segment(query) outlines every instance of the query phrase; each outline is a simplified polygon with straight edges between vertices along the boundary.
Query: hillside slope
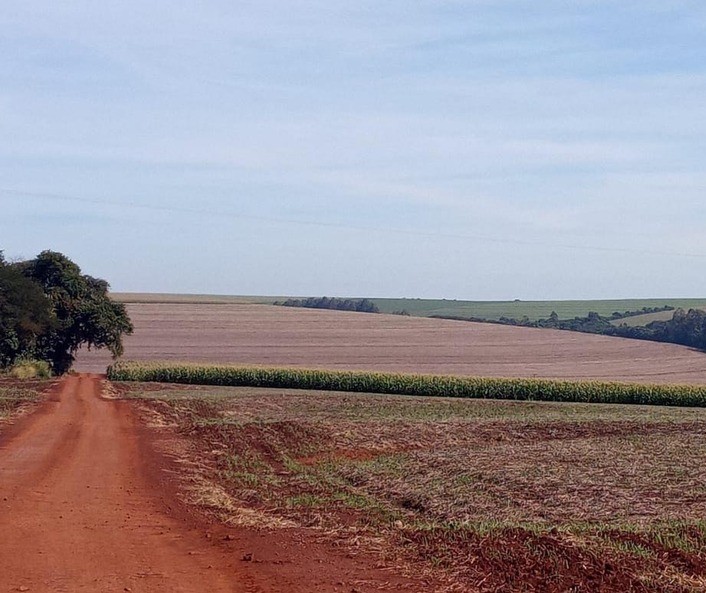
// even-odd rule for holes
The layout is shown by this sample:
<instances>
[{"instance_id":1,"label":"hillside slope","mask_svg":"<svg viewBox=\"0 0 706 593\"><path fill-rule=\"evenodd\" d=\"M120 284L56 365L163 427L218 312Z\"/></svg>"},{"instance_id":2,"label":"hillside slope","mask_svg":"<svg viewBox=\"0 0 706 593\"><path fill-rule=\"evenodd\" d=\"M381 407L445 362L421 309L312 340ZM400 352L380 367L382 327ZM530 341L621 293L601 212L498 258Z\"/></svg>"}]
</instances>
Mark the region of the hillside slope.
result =
<instances>
[{"instance_id":1,"label":"hillside slope","mask_svg":"<svg viewBox=\"0 0 706 593\"><path fill-rule=\"evenodd\" d=\"M560 331L398 316L287 308L261 305L154 304L132 304L128 307L136 332L125 340L125 358L140 360L184 360L342 369L356 369L468 375L580 378L652 382L677 382L706 383L706 355L680 346ZM103 352L81 352L76 369L83 371L102 372L111 360Z\"/></svg>"}]
</instances>

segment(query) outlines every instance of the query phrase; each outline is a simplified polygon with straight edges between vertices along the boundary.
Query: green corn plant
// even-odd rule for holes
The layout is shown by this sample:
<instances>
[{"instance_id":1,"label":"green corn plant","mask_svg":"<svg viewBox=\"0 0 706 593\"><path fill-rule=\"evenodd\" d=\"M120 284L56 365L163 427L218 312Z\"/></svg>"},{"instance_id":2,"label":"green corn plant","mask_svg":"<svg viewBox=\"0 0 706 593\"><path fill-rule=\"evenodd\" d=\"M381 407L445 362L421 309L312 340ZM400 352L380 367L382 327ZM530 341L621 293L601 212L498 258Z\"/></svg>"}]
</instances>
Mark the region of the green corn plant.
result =
<instances>
[{"instance_id":1,"label":"green corn plant","mask_svg":"<svg viewBox=\"0 0 706 593\"><path fill-rule=\"evenodd\" d=\"M179 363L142 362L118 362L109 367L108 378L115 381L161 382L190 384L341 391L386 394L490 399L659 405L690 407L706 407L706 386L686 385L658 385L597 381L569 381L542 379L498 378L345 371Z\"/></svg>"}]
</instances>

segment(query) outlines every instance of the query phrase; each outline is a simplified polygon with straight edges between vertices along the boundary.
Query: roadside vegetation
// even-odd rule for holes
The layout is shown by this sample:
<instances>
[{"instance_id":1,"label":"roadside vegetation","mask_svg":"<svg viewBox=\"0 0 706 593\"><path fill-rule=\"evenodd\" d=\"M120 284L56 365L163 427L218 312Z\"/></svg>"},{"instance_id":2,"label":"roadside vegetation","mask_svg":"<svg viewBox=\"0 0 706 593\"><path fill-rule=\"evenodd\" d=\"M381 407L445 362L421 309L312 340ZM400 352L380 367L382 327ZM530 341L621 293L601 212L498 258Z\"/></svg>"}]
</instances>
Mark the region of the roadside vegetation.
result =
<instances>
[{"instance_id":1,"label":"roadside vegetation","mask_svg":"<svg viewBox=\"0 0 706 593\"><path fill-rule=\"evenodd\" d=\"M703 459L706 454L706 412L698 409L654 407L467 400L266 389L134 384L115 384L124 397L139 398L159 425L172 425L192 444L192 466L205 473L190 498L231 524L260 525L269 529L305 526L344 545L379 554L381 565L405 566L442 578L452 591L511 592L650 592L683 593L706 589L706 477Z\"/></svg>"},{"instance_id":2,"label":"roadside vegetation","mask_svg":"<svg viewBox=\"0 0 706 593\"><path fill-rule=\"evenodd\" d=\"M19 374L34 367L39 377L48 364L54 374L63 374L71 368L77 351L83 344L89 348L107 348L115 358L123 353L122 336L131 333L133 329L123 304L112 301L108 296L108 282L82 274L80 268L67 257L57 252L45 251L32 260L7 263L0 252L0 372L9 370Z\"/></svg>"},{"instance_id":3,"label":"roadside vegetation","mask_svg":"<svg viewBox=\"0 0 706 593\"><path fill-rule=\"evenodd\" d=\"M21 377L0 377L0 428L2 423L22 408L29 406L39 401L42 393L49 384L47 381L33 379L33 377L19 376Z\"/></svg>"},{"instance_id":4,"label":"roadside vegetation","mask_svg":"<svg viewBox=\"0 0 706 593\"><path fill-rule=\"evenodd\" d=\"M191 364L187 363L145 363L128 361L115 363L108 368L108 376L110 380L230 386L240 386L337 391L436 397L600 403L643 404L669 406L706 407L706 386L686 385L661 385L592 381L565 381L545 379L492 378L437 375L423 375L346 371Z\"/></svg>"},{"instance_id":5,"label":"roadside vegetation","mask_svg":"<svg viewBox=\"0 0 706 593\"><path fill-rule=\"evenodd\" d=\"M49 379L52 375L52 370L50 364L46 361L40 361L32 359L20 359L15 361L6 373L9 377L17 379Z\"/></svg>"}]
</instances>

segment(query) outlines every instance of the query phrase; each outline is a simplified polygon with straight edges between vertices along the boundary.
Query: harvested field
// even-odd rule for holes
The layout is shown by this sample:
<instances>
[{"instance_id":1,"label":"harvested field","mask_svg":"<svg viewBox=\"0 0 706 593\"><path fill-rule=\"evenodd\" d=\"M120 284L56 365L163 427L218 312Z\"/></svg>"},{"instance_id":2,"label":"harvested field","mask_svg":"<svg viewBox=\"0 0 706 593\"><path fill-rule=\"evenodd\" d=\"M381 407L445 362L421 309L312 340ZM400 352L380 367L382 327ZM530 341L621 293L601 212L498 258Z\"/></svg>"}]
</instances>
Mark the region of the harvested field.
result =
<instances>
[{"instance_id":1,"label":"harvested field","mask_svg":"<svg viewBox=\"0 0 706 593\"><path fill-rule=\"evenodd\" d=\"M397 316L297 309L259 305L205 304L147 304L128 304L128 309L135 326L135 335L126 338L125 358L137 360L174 360L199 362L256 364L313 368L349 369L463 375L613 380L658 383L687 383L706 384L706 355L680 346L559 331ZM79 371L104 372L110 357L100 352L82 352L76 366Z\"/></svg>"},{"instance_id":2,"label":"harvested field","mask_svg":"<svg viewBox=\"0 0 706 593\"><path fill-rule=\"evenodd\" d=\"M0 428L2 427L2 423L12 417L13 414L24 407L30 406L38 401L42 394L52 382L39 380L19 380L7 378L0 378Z\"/></svg>"},{"instance_id":3,"label":"harvested field","mask_svg":"<svg viewBox=\"0 0 706 593\"><path fill-rule=\"evenodd\" d=\"M201 498L201 506L231 522L284 530L305 527L345 546L378 555L382 565L406 566L412 579L425 574L454 591L559 592L659 592L682 593L706 590L706 474L702 465L706 449L706 410L629 406L485 401L256 389L117 384L122 396L140 399L161 426L173 425L193 446L190 466L199 467L234 501L225 509L212 499Z\"/></svg>"}]
</instances>

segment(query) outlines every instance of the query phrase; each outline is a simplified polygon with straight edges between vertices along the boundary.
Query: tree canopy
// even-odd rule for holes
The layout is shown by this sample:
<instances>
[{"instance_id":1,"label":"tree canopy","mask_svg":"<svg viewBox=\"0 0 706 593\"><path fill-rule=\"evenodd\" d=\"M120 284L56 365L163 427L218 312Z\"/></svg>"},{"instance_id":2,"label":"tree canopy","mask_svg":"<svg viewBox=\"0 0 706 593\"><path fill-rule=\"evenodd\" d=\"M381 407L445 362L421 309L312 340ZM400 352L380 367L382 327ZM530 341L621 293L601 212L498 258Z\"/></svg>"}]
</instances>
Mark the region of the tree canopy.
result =
<instances>
[{"instance_id":1,"label":"tree canopy","mask_svg":"<svg viewBox=\"0 0 706 593\"><path fill-rule=\"evenodd\" d=\"M82 345L92 348L107 348L115 358L123 353L122 335L133 333L133 328L124 305L111 300L108 295L109 284L104 280L82 274L80 268L66 256L58 252L44 251L34 259L17 263L7 263L0 254L0 366L9 366L21 357L30 357L49 362L54 373L61 374L69 370L74 362L76 353Z\"/></svg>"},{"instance_id":2,"label":"tree canopy","mask_svg":"<svg viewBox=\"0 0 706 593\"><path fill-rule=\"evenodd\" d=\"M36 350L39 337L53 328L55 319L51 312L51 304L39 285L24 276L18 268L7 264L0 251L0 367L9 366L21 355L31 353Z\"/></svg>"},{"instance_id":3,"label":"tree canopy","mask_svg":"<svg viewBox=\"0 0 706 593\"><path fill-rule=\"evenodd\" d=\"M283 302L276 302L273 304L291 307L297 307L361 312L374 313L379 313L379 309L375 303L368 299L343 299L335 297L331 298L325 297L311 297L304 299L288 299Z\"/></svg>"}]
</instances>

